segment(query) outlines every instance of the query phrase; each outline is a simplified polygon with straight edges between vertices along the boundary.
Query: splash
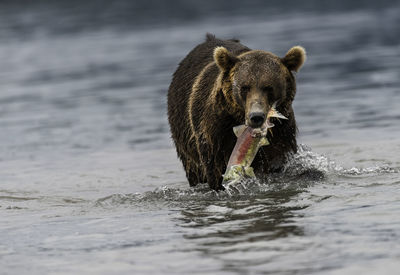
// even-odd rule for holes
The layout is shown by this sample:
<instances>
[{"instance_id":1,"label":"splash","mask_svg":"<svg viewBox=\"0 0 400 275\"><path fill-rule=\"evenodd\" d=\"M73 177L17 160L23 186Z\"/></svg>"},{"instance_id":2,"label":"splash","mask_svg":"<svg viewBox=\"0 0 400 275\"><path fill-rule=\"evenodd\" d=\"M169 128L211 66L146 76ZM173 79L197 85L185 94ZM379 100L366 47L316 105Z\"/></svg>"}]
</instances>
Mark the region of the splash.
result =
<instances>
[{"instance_id":1,"label":"splash","mask_svg":"<svg viewBox=\"0 0 400 275\"><path fill-rule=\"evenodd\" d=\"M397 173L400 171L386 164L379 165L371 167L361 168L356 167L346 168L341 166L334 161L323 155L313 152L309 146L302 144L300 144L298 148L298 152L291 157L285 166L283 173L287 175L299 176L305 173L310 173L315 172L316 174L321 173L325 176L338 175L364 175L386 173Z\"/></svg>"},{"instance_id":2,"label":"splash","mask_svg":"<svg viewBox=\"0 0 400 275\"><path fill-rule=\"evenodd\" d=\"M297 153L292 155L289 159L285 166L283 170L283 174L291 177L298 176L306 174L312 175L314 173L319 177L324 178L322 177L331 171L333 171L336 165L334 161L329 160L326 156L313 152L310 147L300 143Z\"/></svg>"},{"instance_id":3,"label":"splash","mask_svg":"<svg viewBox=\"0 0 400 275\"><path fill-rule=\"evenodd\" d=\"M362 168L353 167L348 169L342 168L344 167L337 166L335 170L339 175L357 175L359 176L364 175L381 174L394 173L398 173L400 172L398 169L391 167L386 164L384 164L380 166L377 165L377 166Z\"/></svg>"},{"instance_id":4,"label":"splash","mask_svg":"<svg viewBox=\"0 0 400 275\"><path fill-rule=\"evenodd\" d=\"M241 180L236 184L230 186L223 191L218 192L209 189L208 184L200 184L195 187L179 188L164 186L156 188L155 190L142 193L126 194L116 194L101 198L95 202L95 206L104 207L110 207L118 205L141 205L145 204L150 205L170 205L196 202L229 200L236 201L246 199L263 197L272 195L282 192L292 192L297 193L306 191L307 188L315 184L321 184L330 182L329 178L337 179L337 177L358 176L375 174L398 173L399 171L386 165L364 168L359 168L355 167L347 168L342 167L332 160L325 156L312 151L311 147L301 144L298 148L298 152L290 157L282 172L270 174L266 177L261 179L255 178L246 178Z\"/></svg>"}]
</instances>

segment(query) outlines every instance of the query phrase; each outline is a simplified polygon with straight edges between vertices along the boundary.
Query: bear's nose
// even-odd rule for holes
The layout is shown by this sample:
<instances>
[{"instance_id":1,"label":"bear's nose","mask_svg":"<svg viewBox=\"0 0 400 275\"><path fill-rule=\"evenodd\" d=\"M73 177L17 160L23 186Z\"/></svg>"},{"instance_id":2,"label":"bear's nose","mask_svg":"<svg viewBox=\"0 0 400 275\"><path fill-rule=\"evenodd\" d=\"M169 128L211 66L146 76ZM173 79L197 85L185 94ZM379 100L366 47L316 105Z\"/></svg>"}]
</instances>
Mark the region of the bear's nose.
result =
<instances>
[{"instance_id":1,"label":"bear's nose","mask_svg":"<svg viewBox=\"0 0 400 275\"><path fill-rule=\"evenodd\" d=\"M249 117L250 121L250 126L253 128L257 128L261 126L264 123L265 119L265 114L262 112L252 112L254 113L250 113Z\"/></svg>"}]
</instances>

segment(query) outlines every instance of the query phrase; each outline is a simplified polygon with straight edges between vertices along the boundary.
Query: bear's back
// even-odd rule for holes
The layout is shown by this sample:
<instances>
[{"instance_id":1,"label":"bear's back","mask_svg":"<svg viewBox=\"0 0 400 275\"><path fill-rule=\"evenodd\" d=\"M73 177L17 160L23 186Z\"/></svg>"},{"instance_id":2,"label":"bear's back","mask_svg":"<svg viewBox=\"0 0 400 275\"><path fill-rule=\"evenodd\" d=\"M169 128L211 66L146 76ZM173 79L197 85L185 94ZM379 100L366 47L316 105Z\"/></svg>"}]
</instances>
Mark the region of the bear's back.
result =
<instances>
[{"instance_id":1,"label":"bear's back","mask_svg":"<svg viewBox=\"0 0 400 275\"><path fill-rule=\"evenodd\" d=\"M185 75L191 79L191 85L196 77L206 65L213 61L213 52L215 48L219 46L223 46L231 52L237 55L250 50L250 49L243 45L238 42L240 41L235 39L227 40L222 40L218 39L213 35L207 34L205 42L197 46L181 61L179 66L177 70L174 74L174 79L176 75L178 77Z\"/></svg>"}]
</instances>

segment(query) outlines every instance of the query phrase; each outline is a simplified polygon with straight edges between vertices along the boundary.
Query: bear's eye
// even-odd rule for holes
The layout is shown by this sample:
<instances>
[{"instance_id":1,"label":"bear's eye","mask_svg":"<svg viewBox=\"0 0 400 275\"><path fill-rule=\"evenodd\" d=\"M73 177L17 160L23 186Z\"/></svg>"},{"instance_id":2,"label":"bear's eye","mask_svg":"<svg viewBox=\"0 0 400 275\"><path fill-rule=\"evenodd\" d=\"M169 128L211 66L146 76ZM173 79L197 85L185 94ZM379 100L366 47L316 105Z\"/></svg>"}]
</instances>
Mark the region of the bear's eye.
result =
<instances>
[{"instance_id":1,"label":"bear's eye","mask_svg":"<svg viewBox=\"0 0 400 275\"><path fill-rule=\"evenodd\" d=\"M261 88L264 93L266 93L271 94L273 91L273 87L271 86L265 86Z\"/></svg>"},{"instance_id":2,"label":"bear's eye","mask_svg":"<svg viewBox=\"0 0 400 275\"><path fill-rule=\"evenodd\" d=\"M250 86L244 85L245 86L241 86L240 91L240 97L243 99L241 100L245 100L249 91L250 91Z\"/></svg>"},{"instance_id":3,"label":"bear's eye","mask_svg":"<svg viewBox=\"0 0 400 275\"><path fill-rule=\"evenodd\" d=\"M250 86L244 85L246 86L242 86L240 90L242 91L240 92L246 92L250 91Z\"/></svg>"},{"instance_id":4,"label":"bear's eye","mask_svg":"<svg viewBox=\"0 0 400 275\"><path fill-rule=\"evenodd\" d=\"M262 92L267 95L267 96L270 101L274 101L275 100L275 96L273 87L271 86L265 86L261 88Z\"/></svg>"}]
</instances>

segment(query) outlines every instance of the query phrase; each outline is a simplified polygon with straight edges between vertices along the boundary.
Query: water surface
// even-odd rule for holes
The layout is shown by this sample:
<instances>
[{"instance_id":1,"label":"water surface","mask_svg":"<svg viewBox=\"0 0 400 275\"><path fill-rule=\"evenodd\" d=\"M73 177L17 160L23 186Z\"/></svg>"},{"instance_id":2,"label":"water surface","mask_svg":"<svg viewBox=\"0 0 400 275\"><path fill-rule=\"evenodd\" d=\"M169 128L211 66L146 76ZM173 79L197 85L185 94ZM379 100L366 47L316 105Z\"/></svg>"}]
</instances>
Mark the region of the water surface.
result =
<instances>
[{"instance_id":1,"label":"water surface","mask_svg":"<svg viewBox=\"0 0 400 275\"><path fill-rule=\"evenodd\" d=\"M400 97L400 6L393 1L372 2L360 8L359 2L330 4L329 9L312 0L309 5L296 5L291 9L275 0L269 7L261 1L252 1L246 8L237 1L237 8L228 11L222 4L188 2L175 9L158 1L141 2L121 1L117 4L86 2L40 1L25 6L6 1L0 5L0 263L1 274L205 274L394 274L400 269L400 179L399 175ZM308 51L308 60L297 75L298 89L294 107L298 123L300 148L282 174L272 175L264 181L244 182L240 194L210 191L205 185L190 189L171 142L166 115L166 95L172 73L188 51L203 40L207 31L223 38L235 37L251 48L269 50L281 56L293 45L303 45Z\"/></svg>"}]
</instances>

